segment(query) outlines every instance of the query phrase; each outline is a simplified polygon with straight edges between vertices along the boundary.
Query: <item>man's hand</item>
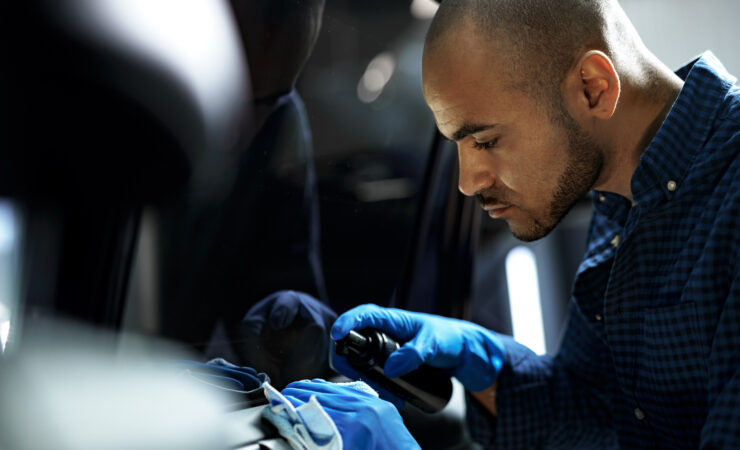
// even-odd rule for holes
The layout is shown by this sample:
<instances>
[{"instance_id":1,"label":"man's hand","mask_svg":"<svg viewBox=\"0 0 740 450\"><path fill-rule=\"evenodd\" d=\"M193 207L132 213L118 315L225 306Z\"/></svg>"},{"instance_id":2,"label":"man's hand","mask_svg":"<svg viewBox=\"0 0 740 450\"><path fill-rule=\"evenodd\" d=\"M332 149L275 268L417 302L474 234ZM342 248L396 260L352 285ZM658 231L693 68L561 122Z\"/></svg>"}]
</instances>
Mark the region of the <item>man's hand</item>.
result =
<instances>
[{"instance_id":1,"label":"man's hand","mask_svg":"<svg viewBox=\"0 0 740 450\"><path fill-rule=\"evenodd\" d=\"M360 330L366 328L378 329L405 343L400 349L391 354L385 364L384 370L387 377L397 377L405 374L425 363L435 367L446 368L470 391L482 391L490 387L497 378L505 357L504 347L497 335L493 332L469 322L427 314L411 312L390 308L383 308L370 304L356 307L340 316L334 324L331 331L331 339L338 340L346 336L350 330ZM348 364L339 364L337 368L349 377L356 378L357 373L344 373Z\"/></svg>"},{"instance_id":2,"label":"man's hand","mask_svg":"<svg viewBox=\"0 0 740 450\"><path fill-rule=\"evenodd\" d=\"M399 412L392 404L373 395L344 385L327 382L319 379L290 383L281 393L296 407L307 403L313 395L334 422L342 438L344 448L363 450L388 449L411 450L420 448L405 426Z\"/></svg>"}]
</instances>

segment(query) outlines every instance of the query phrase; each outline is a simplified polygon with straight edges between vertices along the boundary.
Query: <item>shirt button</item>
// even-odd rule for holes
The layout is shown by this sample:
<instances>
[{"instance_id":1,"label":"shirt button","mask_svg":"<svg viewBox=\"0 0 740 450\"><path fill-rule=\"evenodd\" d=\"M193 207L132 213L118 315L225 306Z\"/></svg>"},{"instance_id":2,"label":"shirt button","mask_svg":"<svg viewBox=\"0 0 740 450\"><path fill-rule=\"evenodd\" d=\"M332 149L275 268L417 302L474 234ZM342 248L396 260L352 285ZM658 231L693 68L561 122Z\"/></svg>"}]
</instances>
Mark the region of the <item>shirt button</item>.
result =
<instances>
[{"instance_id":1,"label":"shirt button","mask_svg":"<svg viewBox=\"0 0 740 450\"><path fill-rule=\"evenodd\" d=\"M600 314L596 314L595 316L595 320L600 321L603 319L602 315Z\"/></svg>"},{"instance_id":2,"label":"shirt button","mask_svg":"<svg viewBox=\"0 0 740 450\"><path fill-rule=\"evenodd\" d=\"M618 247L620 241L620 237L619 235L615 235L611 242L611 243L614 247Z\"/></svg>"},{"instance_id":3,"label":"shirt button","mask_svg":"<svg viewBox=\"0 0 740 450\"><path fill-rule=\"evenodd\" d=\"M641 409L637 408L634 409L634 413L635 417L639 420L643 420L645 418L645 414L644 413Z\"/></svg>"},{"instance_id":4,"label":"shirt button","mask_svg":"<svg viewBox=\"0 0 740 450\"><path fill-rule=\"evenodd\" d=\"M606 198L604 195L605 194L599 194L599 197L598 198L600 202L604 202Z\"/></svg>"},{"instance_id":5,"label":"shirt button","mask_svg":"<svg viewBox=\"0 0 740 450\"><path fill-rule=\"evenodd\" d=\"M672 192L676 190L677 186L677 184L675 181L671 180L669 181L668 181L666 186L668 190Z\"/></svg>"}]
</instances>

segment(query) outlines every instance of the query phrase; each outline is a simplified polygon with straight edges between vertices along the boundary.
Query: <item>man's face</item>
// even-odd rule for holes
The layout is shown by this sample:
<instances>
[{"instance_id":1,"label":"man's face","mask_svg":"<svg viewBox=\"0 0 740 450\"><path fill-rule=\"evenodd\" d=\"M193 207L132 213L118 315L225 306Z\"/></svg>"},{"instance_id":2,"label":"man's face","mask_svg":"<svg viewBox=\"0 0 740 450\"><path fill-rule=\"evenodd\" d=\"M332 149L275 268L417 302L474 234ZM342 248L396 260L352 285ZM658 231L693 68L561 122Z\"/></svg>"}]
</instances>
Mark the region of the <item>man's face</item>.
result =
<instances>
[{"instance_id":1,"label":"man's face","mask_svg":"<svg viewBox=\"0 0 740 450\"><path fill-rule=\"evenodd\" d=\"M440 132L446 137L457 142L460 167L459 188L466 195L475 195L492 218L504 218L514 236L527 242L546 236L578 200L590 190L598 177L602 164L602 152L580 128L560 104L555 105L551 98L536 99L513 86L513 82L527 83L525 79L517 80L491 48L491 44L465 31L455 35L447 35L444 43L425 53L423 64L423 85L425 98L434 115Z\"/></svg>"}]
</instances>

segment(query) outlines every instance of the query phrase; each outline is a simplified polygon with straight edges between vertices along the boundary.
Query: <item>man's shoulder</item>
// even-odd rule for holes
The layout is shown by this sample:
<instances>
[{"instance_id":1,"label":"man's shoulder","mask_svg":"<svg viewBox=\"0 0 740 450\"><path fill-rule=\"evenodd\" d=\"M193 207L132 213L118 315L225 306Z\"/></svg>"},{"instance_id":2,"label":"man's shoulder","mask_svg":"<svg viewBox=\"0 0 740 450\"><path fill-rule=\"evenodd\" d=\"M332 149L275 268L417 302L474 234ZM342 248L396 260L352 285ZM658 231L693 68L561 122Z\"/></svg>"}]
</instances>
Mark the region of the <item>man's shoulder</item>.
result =
<instances>
[{"instance_id":1,"label":"man's shoulder","mask_svg":"<svg viewBox=\"0 0 740 450\"><path fill-rule=\"evenodd\" d=\"M700 184L709 183L718 183L720 187L732 187L734 191L740 190L740 88L734 86L726 94L711 125L710 130L703 145L703 150L696 155L692 164L692 170L697 172L694 177ZM727 194L734 194L730 190Z\"/></svg>"},{"instance_id":2,"label":"man's shoulder","mask_svg":"<svg viewBox=\"0 0 740 450\"><path fill-rule=\"evenodd\" d=\"M740 87L734 86L727 92L717 118L718 121L726 123L726 126L733 127L737 130L740 130Z\"/></svg>"}]
</instances>

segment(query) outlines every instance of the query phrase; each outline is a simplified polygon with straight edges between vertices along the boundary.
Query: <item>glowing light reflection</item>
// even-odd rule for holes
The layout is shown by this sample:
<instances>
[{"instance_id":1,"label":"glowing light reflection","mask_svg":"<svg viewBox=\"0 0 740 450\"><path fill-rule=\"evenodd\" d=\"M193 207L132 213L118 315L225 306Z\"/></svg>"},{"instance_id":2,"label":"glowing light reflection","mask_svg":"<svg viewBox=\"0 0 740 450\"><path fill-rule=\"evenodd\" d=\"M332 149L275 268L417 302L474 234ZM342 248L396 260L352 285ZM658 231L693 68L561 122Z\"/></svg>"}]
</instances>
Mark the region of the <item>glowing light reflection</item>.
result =
<instances>
[{"instance_id":1,"label":"glowing light reflection","mask_svg":"<svg viewBox=\"0 0 740 450\"><path fill-rule=\"evenodd\" d=\"M4 321L0 321L0 353L3 353L5 350L9 335L10 329L10 323L9 319Z\"/></svg>"},{"instance_id":2,"label":"glowing light reflection","mask_svg":"<svg viewBox=\"0 0 740 450\"><path fill-rule=\"evenodd\" d=\"M546 352L540 295L535 256L531 250L521 245L511 250L507 255L505 264L514 339L520 343L528 347L537 354L542 354Z\"/></svg>"},{"instance_id":3,"label":"glowing light reflection","mask_svg":"<svg viewBox=\"0 0 740 450\"><path fill-rule=\"evenodd\" d=\"M387 52L383 52L371 60L359 82L357 88L358 99L364 103L372 103L380 96L383 90L393 75L396 65L396 61L392 54Z\"/></svg>"},{"instance_id":4,"label":"glowing light reflection","mask_svg":"<svg viewBox=\"0 0 740 450\"><path fill-rule=\"evenodd\" d=\"M439 4L432 0L414 0L410 6L410 11L413 17L418 19L423 20L431 19L435 14L438 8L439 8Z\"/></svg>"},{"instance_id":5,"label":"glowing light reflection","mask_svg":"<svg viewBox=\"0 0 740 450\"><path fill-rule=\"evenodd\" d=\"M0 201L0 253L8 252L14 245L16 232L13 217L13 212L9 204Z\"/></svg>"}]
</instances>

